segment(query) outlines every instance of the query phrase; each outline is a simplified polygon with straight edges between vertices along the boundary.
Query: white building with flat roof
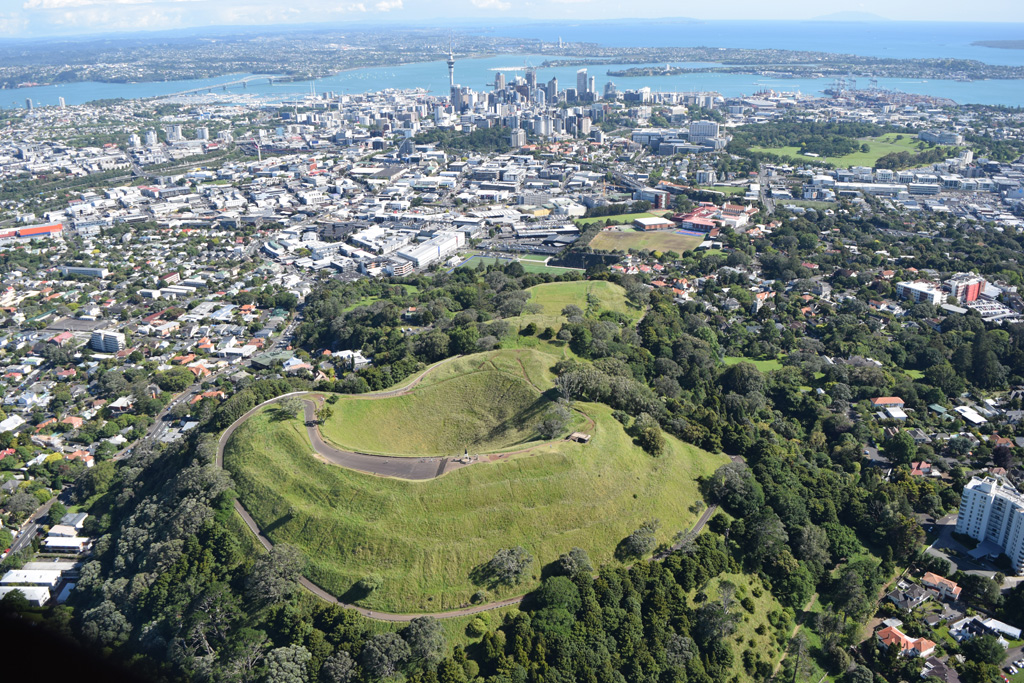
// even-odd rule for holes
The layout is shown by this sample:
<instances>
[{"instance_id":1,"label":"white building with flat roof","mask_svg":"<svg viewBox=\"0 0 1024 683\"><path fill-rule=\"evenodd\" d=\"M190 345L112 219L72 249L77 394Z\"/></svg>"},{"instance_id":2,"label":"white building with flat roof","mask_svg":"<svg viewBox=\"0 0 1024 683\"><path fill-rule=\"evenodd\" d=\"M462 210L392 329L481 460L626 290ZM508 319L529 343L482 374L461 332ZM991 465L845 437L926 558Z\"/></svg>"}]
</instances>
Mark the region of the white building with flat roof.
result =
<instances>
[{"instance_id":1,"label":"white building with flat roof","mask_svg":"<svg viewBox=\"0 0 1024 683\"><path fill-rule=\"evenodd\" d=\"M896 293L899 298L912 300L915 303L929 303L933 305L939 305L945 299L945 294L937 287L933 284L928 282L915 281L913 282L906 281L897 283L896 289Z\"/></svg>"},{"instance_id":2,"label":"white building with flat roof","mask_svg":"<svg viewBox=\"0 0 1024 683\"><path fill-rule=\"evenodd\" d=\"M125 348L126 342L125 334L110 330L97 329L92 332L89 343L90 347L97 351L105 353L115 353Z\"/></svg>"},{"instance_id":3,"label":"white building with flat roof","mask_svg":"<svg viewBox=\"0 0 1024 683\"><path fill-rule=\"evenodd\" d=\"M37 586L4 586L0 588L0 599L3 599L7 594L17 590L21 592L28 601L30 605L40 607L44 605L50 600L51 594L48 588Z\"/></svg>"},{"instance_id":4,"label":"white building with flat roof","mask_svg":"<svg viewBox=\"0 0 1024 683\"><path fill-rule=\"evenodd\" d=\"M50 536L44 540L43 544L47 551L52 552L57 552L80 553L85 551L91 542L91 539L82 537Z\"/></svg>"},{"instance_id":5,"label":"white building with flat roof","mask_svg":"<svg viewBox=\"0 0 1024 683\"><path fill-rule=\"evenodd\" d=\"M1021 573L1024 568L1024 497L1012 486L1000 478L993 476L982 478L975 477L964 487L955 531L980 541L986 541L1000 547L1009 558L1015 573Z\"/></svg>"},{"instance_id":6,"label":"white building with flat roof","mask_svg":"<svg viewBox=\"0 0 1024 683\"><path fill-rule=\"evenodd\" d=\"M59 583L62 571L56 569L50 570L22 570L10 570L0 578L0 585L6 586L13 585L40 586L54 587Z\"/></svg>"},{"instance_id":7,"label":"white building with flat roof","mask_svg":"<svg viewBox=\"0 0 1024 683\"><path fill-rule=\"evenodd\" d=\"M432 238L417 245L405 248L397 252L397 256L412 262L416 268L423 268L452 254L460 247L465 244L465 234L460 232L440 232Z\"/></svg>"}]
</instances>

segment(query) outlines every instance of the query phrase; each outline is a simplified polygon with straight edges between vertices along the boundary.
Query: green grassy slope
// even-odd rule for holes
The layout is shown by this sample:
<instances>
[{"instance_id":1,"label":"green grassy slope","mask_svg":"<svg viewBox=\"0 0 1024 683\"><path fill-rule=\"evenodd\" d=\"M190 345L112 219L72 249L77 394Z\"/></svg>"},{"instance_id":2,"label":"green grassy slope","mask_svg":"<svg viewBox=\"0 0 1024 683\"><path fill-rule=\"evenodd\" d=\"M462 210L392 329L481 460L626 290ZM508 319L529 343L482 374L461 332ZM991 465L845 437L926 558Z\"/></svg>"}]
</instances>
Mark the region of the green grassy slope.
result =
<instances>
[{"instance_id":1,"label":"green grassy slope","mask_svg":"<svg viewBox=\"0 0 1024 683\"><path fill-rule=\"evenodd\" d=\"M655 459L634 445L605 405L579 404L594 421L590 445L558 442L502 462L474 465L423 483L367 476L315 460L301 421L274 422L261 413L235 431L226 449L225 466L232 474L242 502L272 541L296 544L310 557L309 577L336 595L374 609L415 612L448 610L466 603L482 587L469 579L473 568L487 561L499 548L522 544L535 556L534 577L518 587L489 590L491 599L516 594L535 587L540 568L573 546L585 547L596 564L612 561L615 545L648 518L661 519L658 541L668 541L676 531L690 527L697 518L688 508L698 496L695 477L713 472L727 458L705 452L667 436L667 454ZM355 582L372 571L382 575L385 585L367 597L353 588Z\"/></svg>"},{"instance_id":2,"label":"green grassy slope","mask_svg":"<svg viewBox=\"0 0 1024 683\"><path fill-rule=\"evenodd\" d=\"M550 367L555 361L546 354L523 350L503 350L469 356L442 364L427 372L420 384L407 394L386 398L346 396L335 404L333 417L320 429L324 438L341 448L367 453L405 455L457 455L468 449L474 452L491 452L543 439L537 431L554 397L542 393L553 386Z\"/></svg>"}]
</instances>

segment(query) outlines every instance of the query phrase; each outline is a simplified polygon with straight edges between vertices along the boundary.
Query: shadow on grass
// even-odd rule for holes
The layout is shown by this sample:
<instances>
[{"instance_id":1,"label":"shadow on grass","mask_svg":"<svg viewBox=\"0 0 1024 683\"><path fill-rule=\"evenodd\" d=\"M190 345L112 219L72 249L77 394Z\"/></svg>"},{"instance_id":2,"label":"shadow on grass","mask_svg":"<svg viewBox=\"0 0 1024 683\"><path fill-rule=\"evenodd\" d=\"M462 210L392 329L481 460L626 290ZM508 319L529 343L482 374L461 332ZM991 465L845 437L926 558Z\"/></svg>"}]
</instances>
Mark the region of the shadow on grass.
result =
<instances>
[{"instance_id":1,"label":"shadow on grass","mask_svg":"<svg viewBox=\"0 0 1024 683\"><path fill-rule=\"evenodd\" d=\"M293 411L285 410L279 407L275 407L267 411L271 422L284 422L293 419L298 415L300 411Z\"/></svg>"},{"instance_id":2,"label":"shadow on grass","mask_svg":"<svg viewBox=\"0 0 1024 683\"><path fill-rule=\"evenodd\" d=\"M373 590L362 587L358 581L337 598L342 602L349 604L357 604L361 601L366 599L372 594Z\"/></svg>"},{"instance_id":3,"label":"shadow on grass","mask_svg":"<svg viewBox=\"0 0 1024 683\"><path fill-rule=\"evenodd\" d=\"M291 521L294 517L293 513L291 511L277 519L269 525L262 529L263 536L267 536Z\"/></svg>"},{"instance_id":4,"label":"shadow on grass","mask_svg":"<svg viewBox=\"0 0 1024 683\"><path fill-rule=\"evenodd\" d=\"M633 554L628 548L629 537L624 538L617 544L613 554L615 558L621 562L626 563L640 559Z\"/></svg>"}]
</instances>

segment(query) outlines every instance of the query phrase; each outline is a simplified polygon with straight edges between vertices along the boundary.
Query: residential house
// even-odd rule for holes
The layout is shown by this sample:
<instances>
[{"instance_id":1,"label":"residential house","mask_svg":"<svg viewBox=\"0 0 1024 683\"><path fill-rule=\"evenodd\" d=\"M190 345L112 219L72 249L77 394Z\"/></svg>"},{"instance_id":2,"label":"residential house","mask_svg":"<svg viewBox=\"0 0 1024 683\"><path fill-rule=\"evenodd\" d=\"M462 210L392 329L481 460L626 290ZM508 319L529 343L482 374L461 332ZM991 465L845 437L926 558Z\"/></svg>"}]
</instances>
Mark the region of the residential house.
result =
<instances>
[{"instance_id":1,"label":"residential house","mask_svg":"<svg viewBox=\"0 0 1024 683\"><path fill-rule=\"evenodd\" d=\"M915 584L909 584L901 581L898 585L896 589L887 594L886 598L892 602L900 609L907 612L912 611L929 599L930 595L928 591L921 587Z\"/></svg>"},{"instance_id":2,"label":"residential house","mask_svg":"<svg viewBox=\"0 0 1024 683\"><path fill-rule=\"evenodd\" d=\"M962 589L957 583L931 572L926 572L922 578L922 583L927 587L937 591L942 598L950 598L954 600L958 599Z\"/></svg>"},{"instance_id":3,"label":"residential house","mask_svg":"<svg viewBox=\"0 0 1024 683\"><path fill-rule=\"evenodd\" d=\"M132 410L134 402L134 398L131 396L123 396L118 398L109 404L109 408L115 413L120 414L128 412Z\"/></svg>"},{"instance_id":4,"label":"residential house","mask_svg":"<svg viewBox=\"0 0 1024 683\"><path fill-rule=\"evenodd\" d=\"M934 652L935 646L934 642L924 638L912 638L903 633L896 626L886 626L875 633L876 637L880 645L886 649L893 646L899 647L902 656L919 657L928 657Z\"/></svg>"},{"instance_id":5,"label":"residential house","mask_svg":"<svg viewBox=\"0 0 1024 683\"><path fill-rule=\"evenodd\" d=\"M921 672L921 678L935 678L946 683L960 683L959 675L957 671L935 657L929 657L925 662L924 667Z\"/></svg>"},{"instance_id":6,"label":"residential house","mask_svg":"<svg viewBox=\"0 0 1024 683\"><path fill-rule=\"evenodd\" d=\"M949 633L958 642L963 642L972 638L977 635L992 635L997 636L1005 649L1009 646L1007 639L1014 640L1019 640L1021 636L1021 630L1005 623L991 618L983 618L979 616L970 616L962 619L950 625Z\"/></svg>"},{"instance_id":7,"label":"residential house","mask_svg":"<svg viewBox=\"0 0 1024 683\"><path fill-rule=\"evenodd\" d=\"M881 409L891 407L903 408L904 402L900 397L879 397L871 399L871 403L874 408Z\"/></svg>"}]
</instances>

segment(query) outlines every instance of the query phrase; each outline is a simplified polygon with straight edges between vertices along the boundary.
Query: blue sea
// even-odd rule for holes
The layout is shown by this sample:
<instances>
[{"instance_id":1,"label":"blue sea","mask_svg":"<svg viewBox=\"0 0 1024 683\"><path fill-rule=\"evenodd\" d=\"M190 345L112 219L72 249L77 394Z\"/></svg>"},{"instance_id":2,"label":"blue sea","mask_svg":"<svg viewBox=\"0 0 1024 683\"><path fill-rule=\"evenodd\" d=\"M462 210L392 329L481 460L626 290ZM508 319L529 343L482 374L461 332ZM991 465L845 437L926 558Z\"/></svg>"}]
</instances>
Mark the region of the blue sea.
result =
<instances>
[{"instance_id":1,"label":"blue sea","mask_svg":"<svg viewBox=\"0 0 1024 683\"><path fill-rule=\"evenodd\" d=\"M825 51L898 58L925 58L938 57L972 59L989 63L1024 66L1024 50L1005 50L970 45L973 41L1024 39L1024 24L1003 24L784 22L668 22L589 22L556 25L522 24L487 30L497 34L550 41L582 41L614 46L698 46L772 48ZM357 93L394 88L423 88L439 96L448 92L447 68L443 60L395 67L364 68L344 72L317 81L274 84L264 81L228 88L229 93L256 93L283 100L311 92ZM755 75L699 73L665 77L609 78L605 72L636 65L600 65L590 69L599 90L611 79L622 90L647 86L656 91L716 91L728 97L752 94L766 89L819 94L833 82L829 79L772 79ZM55 105L62 96L69 105L107 98L141 98L167 95L233 81L246 73L214 78L183 81L122 84L80 83L0 91L0 108L24 107L27 97L36 105ZM956 102L1024 106L1024 80L996 80L965 82L941 80L877 79L880 88L948 98ZM475 59L456 59L456 82L484 92L493 84L495 71L504 71L509 80L527 65L538 67L548 56L538 54L497 56ZM556 76L562 88L575 84L577 67L538 69L538 80L545 82ZM678 66L702 68L710 65L675 62ZM866 79L858 85L868 87Z\"/></svg>"}]
</instances>

